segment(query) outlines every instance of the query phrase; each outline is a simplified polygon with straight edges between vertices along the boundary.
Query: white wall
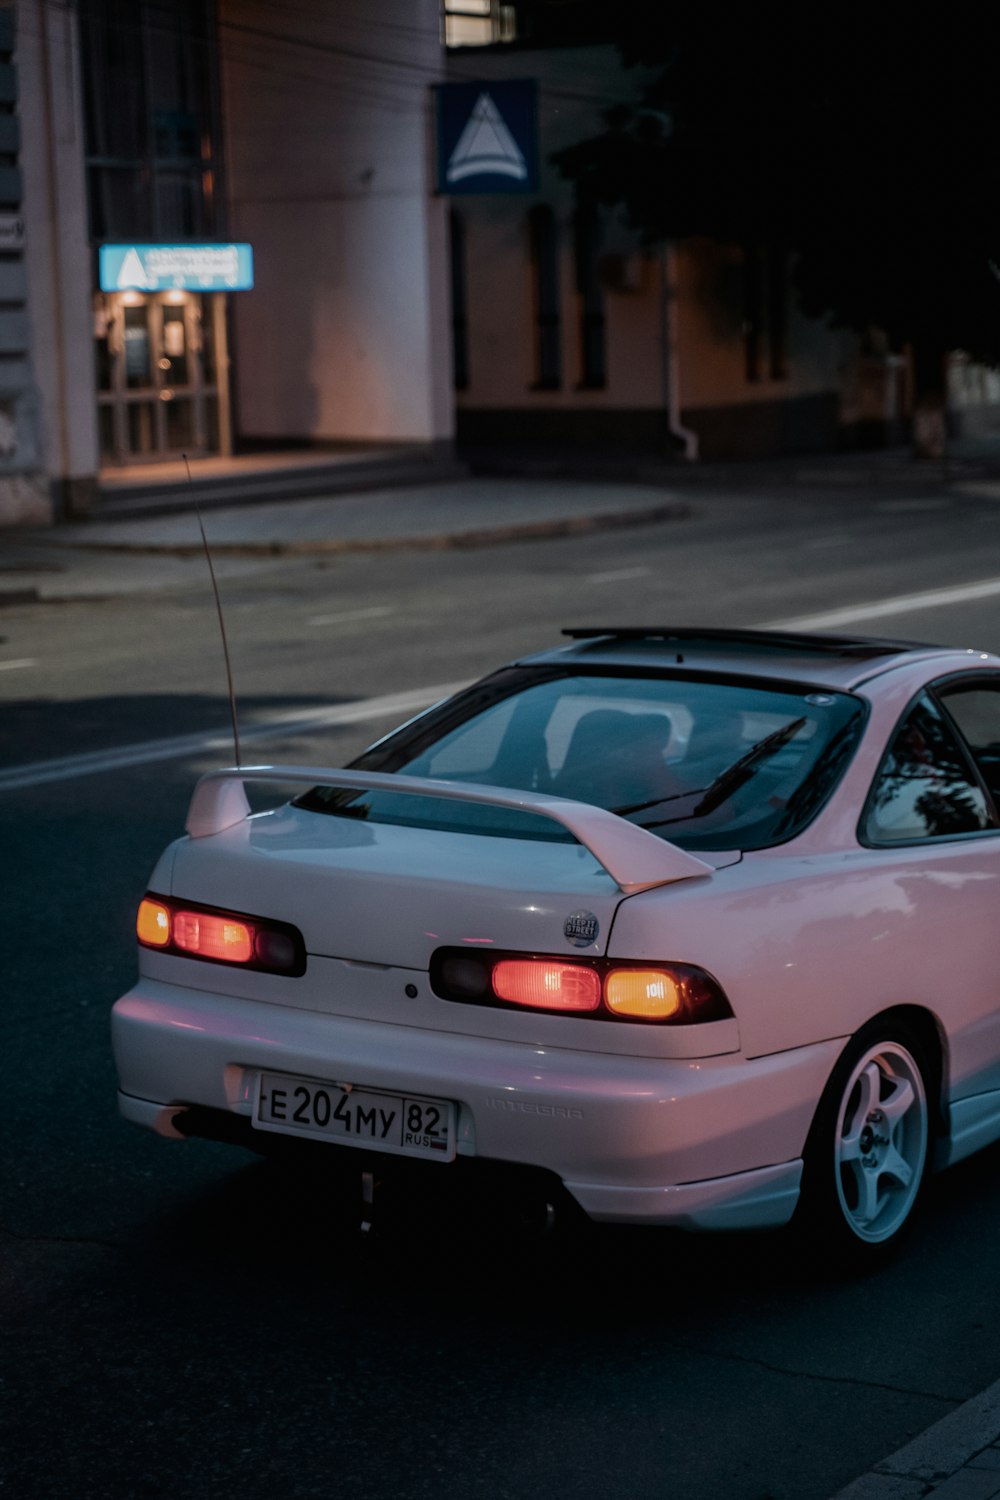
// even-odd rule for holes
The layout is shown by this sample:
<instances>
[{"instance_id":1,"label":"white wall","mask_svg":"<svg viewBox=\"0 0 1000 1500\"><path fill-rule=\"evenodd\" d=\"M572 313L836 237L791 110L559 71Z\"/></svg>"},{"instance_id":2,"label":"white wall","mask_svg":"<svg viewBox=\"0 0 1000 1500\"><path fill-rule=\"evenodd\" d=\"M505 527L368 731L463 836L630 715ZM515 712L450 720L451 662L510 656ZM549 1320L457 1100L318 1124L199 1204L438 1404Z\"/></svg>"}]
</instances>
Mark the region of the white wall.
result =
<instances>
[{"instance_id":1,"label":"white wall","mask_svg":"<svg viewBox=\"0 0 1000 1500\"><path fill-rule=\"evenodd\" d=\"M81 89L75 15L71 8L38 0L22 0L18 7L17 58L26 234L26 263L31 361L39 402L37 439L43 470L69 510L87 508L98 466L91 303L91 260L85 202ZM48 486L39 493L31 514L14 519L50 520Z\"/></svg>"},{"instance_id":2,"label":"white wall","mask_svg":"<svg viewBox=\"0 0 1000 1500\"><path fill-rule=\"evenodd\" d=\"M219 0L230 233L255 247L255 291L234 296L236 394L241 435L335 441L436 441L451 436L452 414L444 202L433 197L432 84L439 76L442 60L437 0L332 0L322 9L254 0Z\"/></svg>"}]
</instances>

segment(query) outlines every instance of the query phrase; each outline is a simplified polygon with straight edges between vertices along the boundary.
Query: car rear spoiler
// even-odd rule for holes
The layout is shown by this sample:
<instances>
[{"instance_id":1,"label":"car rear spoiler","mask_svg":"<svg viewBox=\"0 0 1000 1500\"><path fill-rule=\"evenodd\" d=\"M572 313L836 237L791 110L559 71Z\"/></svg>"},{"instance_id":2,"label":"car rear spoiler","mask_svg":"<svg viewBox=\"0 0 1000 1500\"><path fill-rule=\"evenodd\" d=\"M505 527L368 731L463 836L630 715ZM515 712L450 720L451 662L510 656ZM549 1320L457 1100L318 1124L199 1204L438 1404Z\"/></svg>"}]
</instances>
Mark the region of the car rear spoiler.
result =
<instances>
[{"instance_id":1,"label":"car rear spoiler","mask_svg":"<svg viewBox=\"0 0 1000 1500\"><path fill-rule=\"evenodd\" d=\"M257 766L228 768L205 773L194 790L185 827L192 839L214 835L243 822L251 812L244 787L247 782L334 787L360 791L377 790L508 808L549 818L565 827L594 856L624 893L631 894L664 884L713 874L713 867L676 846L602 808L569 799L518 790L396 774L294 766Z\"/></svg>"}]
</instances>

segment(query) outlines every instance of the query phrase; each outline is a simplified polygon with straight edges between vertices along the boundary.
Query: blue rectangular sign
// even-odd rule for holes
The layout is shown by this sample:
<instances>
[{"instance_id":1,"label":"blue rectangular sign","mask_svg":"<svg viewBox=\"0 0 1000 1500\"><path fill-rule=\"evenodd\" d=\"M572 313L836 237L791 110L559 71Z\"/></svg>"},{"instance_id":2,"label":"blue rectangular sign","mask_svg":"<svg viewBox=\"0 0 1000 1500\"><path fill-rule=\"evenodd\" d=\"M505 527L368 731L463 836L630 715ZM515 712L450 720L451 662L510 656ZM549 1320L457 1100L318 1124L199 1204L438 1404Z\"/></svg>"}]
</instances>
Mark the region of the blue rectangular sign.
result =
<instances>
[{"instance_id":1,"label":"blue rectangular sign","mask_svg":"<svg viewBox=\"0 0 1000 1500\"><path fill-rule=\"evenodd\" d=\"M100 289L107 292L128 291L155 292L173 290L205 292L246 290L253 288L253 262L252 247L245 243L138 245L111 244L101 245L99 252Z\"/></svg>"},{"instance_id":2,"label":"blue rectangular sign","mask_svg":"<svg viewBox=\"0 0 1000 1500\"><path fill-rule=\"evenodd\" d=\"M437 86L438 192L450 195L536 192L538 187L537 94L535 79L454 83Z\"/></svg>"}]
</instances>

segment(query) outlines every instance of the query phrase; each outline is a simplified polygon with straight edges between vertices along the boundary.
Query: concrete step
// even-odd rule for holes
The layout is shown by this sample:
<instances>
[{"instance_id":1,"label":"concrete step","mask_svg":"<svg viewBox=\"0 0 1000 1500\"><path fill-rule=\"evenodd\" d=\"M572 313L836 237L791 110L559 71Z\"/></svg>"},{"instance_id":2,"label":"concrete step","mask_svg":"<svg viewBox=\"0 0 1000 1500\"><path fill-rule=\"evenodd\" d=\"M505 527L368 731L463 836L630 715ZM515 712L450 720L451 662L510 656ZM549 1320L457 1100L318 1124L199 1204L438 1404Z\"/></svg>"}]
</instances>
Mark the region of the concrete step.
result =
<instances>
[{"instance_id":1,"label":"concrete step","mask_svg":"<svg viewBox=\"0 0 1000 1500\"><path fill-rule=\"evenodd\" d=\"M174 464L134 481L103 475L91 521L129 519L179 513L190 510L195 503L203 509L393 487L445 482L466 477L469 468L450 454L420 447L393 452L332 458L326 461L313 455L306 457L266 455L257 463L247 456L234 460L227 466L192 466L191 480Z\"/></svg>"}]
</instances>

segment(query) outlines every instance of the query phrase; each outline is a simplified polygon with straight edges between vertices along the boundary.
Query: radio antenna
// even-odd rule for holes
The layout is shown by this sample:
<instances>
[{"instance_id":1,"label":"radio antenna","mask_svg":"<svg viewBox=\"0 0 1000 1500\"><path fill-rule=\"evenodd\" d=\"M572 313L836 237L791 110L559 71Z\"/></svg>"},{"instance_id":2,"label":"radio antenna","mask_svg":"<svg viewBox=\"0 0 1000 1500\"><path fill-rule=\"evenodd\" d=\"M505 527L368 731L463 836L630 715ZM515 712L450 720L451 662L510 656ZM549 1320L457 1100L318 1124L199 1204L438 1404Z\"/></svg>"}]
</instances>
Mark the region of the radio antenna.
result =
<instances>
[{"instance_id":1,"label":"radio antenna","mask_svg":"<svg viewBox=\"0 0 1000 1500\"><path fill-rule=\"evenodd\" d=\"M242 765L236 701L230 657L221 600L211 553L203 522L200 506L195 496L194 506L210 576L216 607L225 664L236 765L238 767ZM194 492L193 481L187 454L182 455L189 484Z\"/></svg>"}]
</instances>

